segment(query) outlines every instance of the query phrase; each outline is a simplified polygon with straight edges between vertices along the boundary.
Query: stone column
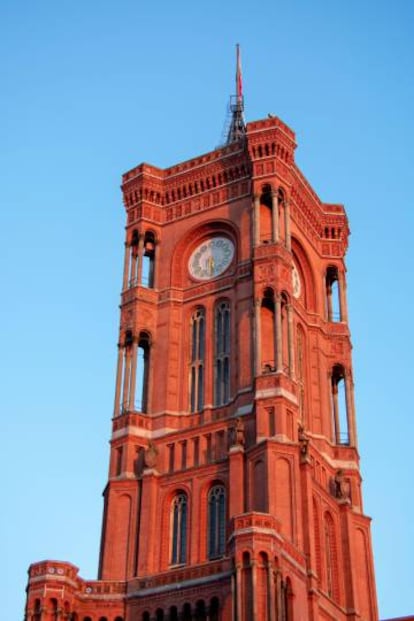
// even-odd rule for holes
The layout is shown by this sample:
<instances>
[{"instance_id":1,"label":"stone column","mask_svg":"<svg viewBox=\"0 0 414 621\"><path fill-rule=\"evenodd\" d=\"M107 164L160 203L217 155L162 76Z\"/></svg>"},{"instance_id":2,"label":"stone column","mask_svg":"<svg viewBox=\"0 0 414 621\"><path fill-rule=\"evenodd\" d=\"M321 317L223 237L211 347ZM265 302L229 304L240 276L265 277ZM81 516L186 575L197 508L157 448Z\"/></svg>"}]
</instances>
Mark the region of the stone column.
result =
<instances>
[{"instance_id":1,"label":"stone column","mask_svg":"<svg viewBox=\"0 0 414 621\"><path fill-rule=\"evenodd\" d=\"M344 380L345 382L345 394L347 413L347 422L348 426L349 442L351 446L357 446L356 426L355 421L354 398L353 384L352 379L348 371L347 373L346 371Z\"/></svg>"},{"instance_id":2,"label":"stone column","mask_svg":"<svg viewBox=\"0 0 414 621\"><path fill-rule=\"evenodd\" d=\"M131 246L130 263L129 282L129 286L132 287L136 285L137 277L137 264L139 259L138 254L137 246L135 245Z\"/></svg>"},{"instance_id":3,"label":"stone column","mask_svg":"<svg viewBox=\"0 0 414 621\"><path fill-rule=\"evenodd\" d=\"M335 437L335 441L337 444L340 443L340 437L339 414L338 391L338 384L332 382L332 376L329 377L331 388L332 400L333 412L333 416L335 428L334 431Z\"/></svg>"},{"instance_id":4,"label":"stone column","mask_svg":"<svg viewBox=\"0 0 414 621\"><path fill-rule=\"evenodd\" d=\"M279 242L280 235L279 232L279 213L278 196L277 191L272 191L272 241L275 243Z\"/></svg>"},{"instance_id":5,"label":"stone column","mask_svg":"<svg viewBox=\"0 0 414 621\"><path fill-rule=\"evenodd\" d=\"M286 247L288 251L291 251L291 236L290 215L290 200L286 198L285 207L285 227Z\"/></svg>"},{"instance_id":6,"label":"stone column","mask_svg":"<svg viewBox=\"0 0 414 621\"><path fill-rule=\"evenodd\" d=\"M151 288L155 288L156 284L156 257L158 253L157 252L157 245L154 240L154 245L152 258L150 268L150 276L149 281L151 284Z\"/></svg>"},{"instance_id":7,"label":"stone column","mask_svg":"<svg viewBox=\"0 0 414 621\"><path fill-rule=\"evenodd\" d=\"M281 297L277 293L275 301L275 329L276 351L276 372L283 372L283 360L282 337L282 328L281 305Z\"/></svg>"},{"instance_id":8,"label":"stone column","mask_svg":"<svg viewBox=\"0 0 414 621\"><path fill-rule=\"evenodd\" d=\"M257 569L255 560L251 560L250 564L251 566L252 591L252 621L260 621L257 616Z\"/></svg>"},{"instance_id":9,"label":"stone column","mask_svg":"<svg viewBox=\"0 0 414 621\"><path fill-rule=\"evenodd\" d=\"M134 341L131 346L132 350L131 363L130 382L129 393L129 404L128 408L130 412L135 410L135 398L136 384L137 362L137 357L138 343Z\"/></svg>"},{"instance_id":10,"label":"stone column","mask_svg":"<svg viewBox=\"0 0 414 621\"><path fill-rule=\"evenodd\" d=\"M290 303L287 306L288 331L288 341L289 363L289 371L291 379L295 379L295 358L294 341L293 318L293 309Z\"/></svg>"},{"instance_id":11,"label":"stone column","mask_svg":"<svg viewBox=\"0 0 414 621\"><path fill-rule=\"evenodd\" d=\"M338 276L339 294L340 316L340 320L343 322L348 322L348 316L346 296L346 282L344 273L340 270L338 270Z\"/></svg>"},{"instance_id":12,"label":"stone column","mask_svg":"<svg viewBox=\"0 0 414 621\"><path fill-rule=\"evenodd\" d=\"M122 400L122 407L125 408L129 403L129 395L131 375L131 347L124 347L125 354L124 359L124 378Z\"/></svg>"},{"instance_id":13,"label":"stone column","mask_svg":"<svg viewBox=\"0 0 414 621\"><path fill-rule=\"evenodd\" d=\"M255 340L255 375L257 376L261 375L262 370L261 368L262 364L261 357L261 304L261 300L256 298L255 303Z\"/></svg>"},{"instance_id":14,"label":"stone column","mask_svg":"<svg viewBox=\"0 0 414 621\"><path fill-rule=\"evenodd\" d=\"M231 621L238 621L237 608L237 592L236 577L234 573L231 576L231 592L232 608Z\"/></svg>"},{"instance_id":15,"label":"stone column","mask_svg":"<svg viewBox=\"0 0 414 621\"><path fill-rule=\"evenodd\" d=\"M273 575L273 569L272 564L269 560L267 567L268 592L268 599L269 617L269 621L276 621L275 598L274 584Z\"/></svg>"},{"instance_id":16,"label":"stone column","mask_svg":"<svg viewBox=\"0 0 414 621\"><path fill-rule=\"evenodd\" d=\"M123 366L124 348L120 345L118 345L118 358L117 362L116 383L115 391L114 414L115 417L120 414L120 405L121 387Z\"/></svg>"},{"instance_id":17,"label":"stone column","mask_svg":"<svg viewBox=\"0 0 414 621\"><path fill-rule=\"evenodd\" d=\"M125 291L128 287L129 272L130 266L131 254L132 256L131 247L127 244L129 243L125 242L124 264L123 279L123 291Z\"/></svg>"},{"instance_id":18,"label":"stone column","mask_svg":"<svg viewBox=\"0 0 414 621\"><path fill-rule=\"evenodd\" d=\"M242 621L242 578L241 574L242 568L240 562L236 566L236 621Z\"/></svg>"},{"instance_id":19,"label":"stone column","mask_svg":"<svg viewBox=\"0 0 414 621\"><path fill-rule=\"evenodd\" d=\"M238 482L237 486L230 484L228 492L229 500L228 498L229 515L234 516L241 515L244 511L245 506L244 489L244 448L240 444L231 445L229 452L229 480Z\"/></svg>"},{"instance_id":20,"label":"stone column","mask_svg":"<svg viewBox=\"0 0 414 621\"><path fill-rule=\"evenodd\" d=\"M259 195L255 195L254 198L254 202L253 206L254 212L254 245L255 247L259 245L260 243L260 199Z\"/></svg>"},{"instance_id":21,"label":"stone column","mask_svg":"<svg viewBox=\"0 0 414 621\"><path fill-rule=\"evenodd\" d=\"M327 320L330 322L334 321L333 320L333 315L332 294L332 285L327 283L325 278L326 303L327 313Z\"/></svg>"}]
</instances>

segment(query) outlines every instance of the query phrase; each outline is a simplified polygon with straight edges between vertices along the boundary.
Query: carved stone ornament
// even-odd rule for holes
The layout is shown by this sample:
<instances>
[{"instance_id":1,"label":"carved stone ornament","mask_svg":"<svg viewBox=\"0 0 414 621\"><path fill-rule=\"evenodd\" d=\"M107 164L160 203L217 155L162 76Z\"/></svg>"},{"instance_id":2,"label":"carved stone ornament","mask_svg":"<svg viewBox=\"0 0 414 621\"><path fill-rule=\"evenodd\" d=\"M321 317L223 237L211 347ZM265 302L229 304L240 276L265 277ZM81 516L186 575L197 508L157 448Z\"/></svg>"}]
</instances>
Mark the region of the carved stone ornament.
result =
<instances>
[{"instance_id":1,"label":"carved stone ornament","mask_svg":"<svg viewBox=\"0 0 414 621\"><path fill-rule=\"evenodd\" d=\"M149 440L148 446L145 450L144 455L144 464L146 468L154 468L156 464L158 456L158 451L154 444L150 441Z\"/></svg>"},{"instance_id":2,"label":"carved stone ornament","mask_svg":"<svg viewBox=\"0 0 414 621\"><path fill-rule=\"evenodd\" d=\"M335 496L338 500L345 501L350 501L350 484L349 479L345 478L343 470L339 469L336 474L333 481L334 485L333 487Z\"/></svg>"},{"instance_id":3,"label":"carved stone ornament","mask_svg":"<svg viewBox=\"0 0 414 621\"><path fill-rule=\"evenodd\" d=\"M303 425L299 425L298 430L298 439L300 450L301 459L304 460L308 457L309 439L305 432L304 427Z\"/></svg>"},{"instance_id":4,"label":"carved stone ornament","mask_svg":"<svg viewBox=\"0 0 414 621\"><path fill-rule=\"evenodd\" d=\"M235 426L232 428L232 432L231 443L234 447L236 445L244 446L245 442L245 436L244 423L239 416L236 420Z\"/></svg>"}]
</instances>

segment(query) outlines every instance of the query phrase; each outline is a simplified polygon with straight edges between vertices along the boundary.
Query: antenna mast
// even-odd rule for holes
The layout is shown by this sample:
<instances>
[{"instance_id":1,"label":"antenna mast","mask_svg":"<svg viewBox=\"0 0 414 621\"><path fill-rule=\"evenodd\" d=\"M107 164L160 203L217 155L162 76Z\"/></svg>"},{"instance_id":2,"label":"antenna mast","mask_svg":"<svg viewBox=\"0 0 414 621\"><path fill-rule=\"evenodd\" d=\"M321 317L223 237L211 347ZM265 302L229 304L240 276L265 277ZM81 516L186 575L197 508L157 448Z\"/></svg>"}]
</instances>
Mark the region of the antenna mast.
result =
<instances>
[{"instance_id":1,"label":"antenna mast","mask_svg":"<svg viewBox=\"0 0 414 621\"><path fill-rule=\"evenodd\" d=\"M232 115L229 129L227 135L227 145L235 141L239 140L245 136L246 130L243 112L244 112L244 103L242 83L241 63L240 56L240 47L238 43L236 46L236 95L232 95L230 98L230 110Z\"/></svg>"}]
</instances>

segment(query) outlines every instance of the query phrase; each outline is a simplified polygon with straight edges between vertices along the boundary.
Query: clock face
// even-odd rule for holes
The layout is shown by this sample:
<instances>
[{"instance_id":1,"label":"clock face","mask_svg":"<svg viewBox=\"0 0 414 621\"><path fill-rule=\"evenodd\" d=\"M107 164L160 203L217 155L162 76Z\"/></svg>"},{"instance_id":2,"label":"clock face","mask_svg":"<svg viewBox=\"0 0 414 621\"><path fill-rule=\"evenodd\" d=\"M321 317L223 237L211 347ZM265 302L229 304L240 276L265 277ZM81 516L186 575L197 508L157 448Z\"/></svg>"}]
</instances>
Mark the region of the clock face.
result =
<instances>
[{"instance_id":1,"label":"clock face","mask_svg":"<svg viewBox=\"0 0 414 621\"><path fill-rule=\"evenodd\" d=\"M225 237L214 237L206 240L197 246L195 250L193 251L189 260L189 270L192 277L201 280L206 280L217 277L221 274L229 267L234 255L234 245L231 240Z\"/></svg>"},{"instance_id":2,"label":"clock face","mask_svg":"<svg viewBox=\"0 0 414 621\"><path fill-rule=\"evenodd\" d=\"M295 298L299 298L301 293L301 283L298 271L295 264L293 264L292 269L292 289L293 295Z\"/></svg>"}]
</instances>

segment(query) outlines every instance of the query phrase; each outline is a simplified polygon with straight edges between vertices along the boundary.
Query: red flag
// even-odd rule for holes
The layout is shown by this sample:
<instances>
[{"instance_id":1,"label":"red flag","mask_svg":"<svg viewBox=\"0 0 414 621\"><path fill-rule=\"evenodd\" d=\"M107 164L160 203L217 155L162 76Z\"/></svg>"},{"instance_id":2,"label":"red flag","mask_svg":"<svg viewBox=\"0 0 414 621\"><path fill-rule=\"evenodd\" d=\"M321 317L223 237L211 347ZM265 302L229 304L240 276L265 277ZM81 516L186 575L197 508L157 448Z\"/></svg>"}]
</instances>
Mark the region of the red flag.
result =
<instances>
[{"instance_id":1,"label":"red flag","mask_svg":"<svg viewBox=\"0 0 414 621\"><path fill-rule=\"evenodd\" d=\"M239 44L236 45L237 53L237 59L236 80L236 93L238 98L240 98L243 96L242 87L242 77L241 66L240 53Z\"/></svg>"}]
</instances>

